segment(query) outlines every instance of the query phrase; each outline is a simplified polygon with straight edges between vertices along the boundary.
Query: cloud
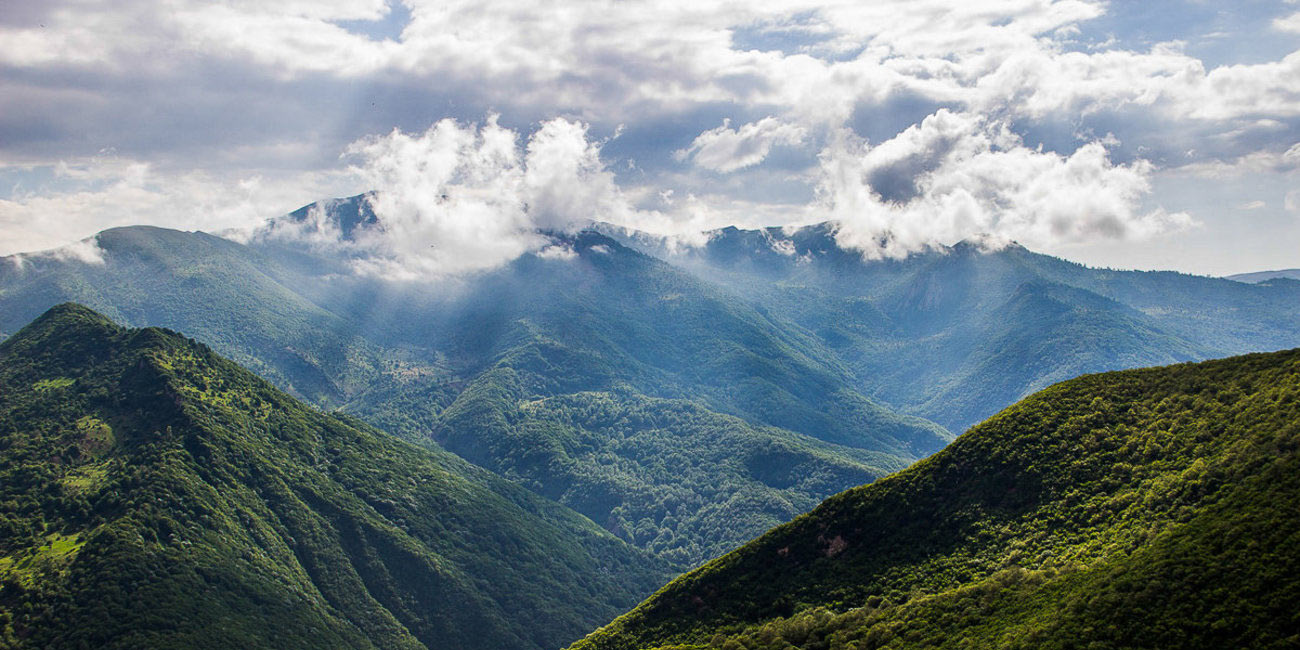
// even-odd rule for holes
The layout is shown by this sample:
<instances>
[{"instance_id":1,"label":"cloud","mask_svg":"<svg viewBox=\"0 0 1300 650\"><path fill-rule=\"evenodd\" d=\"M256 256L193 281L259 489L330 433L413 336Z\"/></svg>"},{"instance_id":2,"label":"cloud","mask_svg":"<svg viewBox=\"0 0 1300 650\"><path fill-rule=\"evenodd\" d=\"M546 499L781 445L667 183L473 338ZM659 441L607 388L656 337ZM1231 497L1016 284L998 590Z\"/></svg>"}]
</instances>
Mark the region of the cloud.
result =
<instances>
[{"instance_id":1,"label":"cloud","mask_svg":"<svg viewBox=\"0 0 1300 650\"><path fill-rule=\"evenodd\" d=\"M551 259L570 259L573 251L553 246L542 231L571 232L599 219L622 221L634 212L599 159L599 145L587 139L587 125L561 118L546 121L521 147L519 133L501 126L493 115L480 126L443 119L423 133L412 135L395 130L384 136L367 138L353 144L347 152L359 160L353 171L376 191L368 199L378 222L353 234L358 271L402 279L450 275L493 269L530 251Z\"/></svg>"},{"instance_id":2,"label":"cloud","mask_svg":"<svg viewBox=\"0 0 1300 650\"><path fill-rule=\"evenodd\" d=\"M806 129L797 125L784 123L778 119L770 116L758 121L746 124L738 130L729 128L730 120L724 120L723 126L701 133L688 148L676 151L675 156L679 161L691 159L696 166L726 173L758 164L767 157L774 145L797 145L805 138Z\"/></svg>"},{"instance_id":3,"label":"cloud","mask_svg":"<svg viewBox=\"0 0 1300 650\"><path fill-rule=\"evenodd\" d=\"M278 206L270 210L284 212L302 203L300 196L317 196L338 184L336 174L295 174L271 177L217 177L200 172L160 173L147 163L109 155L73 162L62 162L49 170L51 179L23 190L22 185L6 199L0 199L0 255L55 248L115 226L150 225L218 232L234 228L251 228L268 217L266 206ZM25 174L23 168L0 168L0 177Z\"/></svg>"},{"instance_id":4,"label":"cloud","mask_svg":"<svg viewBox=\"0 0 1300 650\"><path fill-rule=\"evenodd\" d=\"M900 257L936 244L976 237L1004 242L1014 240L1036 246L1103 239L1141 238L1192 224L1189 215L1139 208L1150 189L1151 164L1140 160L1128 165L1114 165L1100 141L1086 144L1068 156L1026 148L1003 124L976 116L940 111L893 139L872 147L845 132L821 154L822 178L819 188L823 210L840 223L837 238L841 245L861 251L867 258Z\"/></svg>"},{"instance_id":5,"label":"cloud","mask_svg":"<svg viewBox=\"0 0 1300 650\"><path fill-rule=\"evenodd\" d=\"M10 255L5 258L20 269L24 267L29 259L46 259L64 262L78 262L89 265L101 266L105 264L104 251L99 245L96 237L91 237L59 247L48 250Z\"/></svg>"},{"instance_id":6,"label":"cloud","mask_svg":"<svg viewBox=\"0 0 1300 650\"><path fill-rule=\"evenodd\" d=\"M1300 33L1300 11L1286 16L1275 18L1271 26L1277 30L1292 33Z\"/></svg>"},{"instance_id":7,"label":"cloud","mask_svg":"<svg viewBox=\"0 0 1300 650\"><path fill-rule=\"evenodd\" d=\"M1125 172L1148 180L1191 167L1242 183L1248 165L1267 165L1300 129L1300 53L1293 52L1294 5L1269 7L1247 32L1199 6L1172 19L1135 23L1122 5L1101 0L903 0L625 1L599 0L556 7L519 0L336 0L266 4L247 0L122 0L108 4L54 0L0 7L0 179L15 168L51 170L63 159L80 168L94 151L112 146L148 169L145 183L69 182L0 195L0 232L14 248L59 244L132 219L182 227L245 223L318 199L372 189L358 174L336 168L338 151L375 133L417 133L443 117L464 123L498 110L502 129L514 133L513 158L480 164L505 175L511 206L466 192L491 182L451 178L463 207L503 214L492 219L557 229L592 215L673 234L706 225L804 222L825 209L827 152L847 145L872 199L894 212L943 195L956 216L961 192L940 188L953 158L1007 166L1010 178L1028 161L1088 159L1102 146L1112 190ZM409 258L416 268L474 268L474 263L390 250L375 259ZM1047 152L1024 157L1004 138L1045 145ZM968 186L975 215L992 210L983 194ZM1111 195L1177 203L1155 190ZM1207 54L1203 34L1216 33L1220 61ZM608 141L621 125L649 136ZM1093 134L1114 133L1122 145L1099 145ZM526 245L508 238L492 260ZM671 205L646 199L670 190L678 197ZM1119 220L1131 235L1143 221L1131 215ZM967 229L937 228L935 238ZM950 112L920 129L943 106ZM237 184L261 178L254 192ZM397 148L374 155L406 156ZM808 204L816 187L824 200Z\"/></svg>"},{"instance_id":8,"label":"cloud","mask_svg":"<svg viewBox=\"0 0 1300 650\"><path fill-rule=\"evenodd\" d=\"M1181 171L1188 174L1214 179L1225 180L1260 174L1293 174L1300 171L1300 143L1296 143L1284 151L1270 150L1258 150L1230 160L1216 160L1184 166Z\"/></svg>"}]
</instances>

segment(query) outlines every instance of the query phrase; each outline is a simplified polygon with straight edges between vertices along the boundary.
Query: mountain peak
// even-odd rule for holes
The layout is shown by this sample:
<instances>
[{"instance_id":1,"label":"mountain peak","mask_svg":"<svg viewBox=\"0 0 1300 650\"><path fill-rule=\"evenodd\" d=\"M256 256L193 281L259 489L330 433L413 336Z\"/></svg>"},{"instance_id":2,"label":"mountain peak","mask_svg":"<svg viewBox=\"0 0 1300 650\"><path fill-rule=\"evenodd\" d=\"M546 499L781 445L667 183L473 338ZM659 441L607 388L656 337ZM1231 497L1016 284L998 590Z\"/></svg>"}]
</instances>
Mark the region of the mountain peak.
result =
<instances>
[{"instance_id":1,"label":"mountain peak","mask_svg":"<svg viewBox=\"0 0 1300 650\"><path fill-rule=\"evenodd\" d=\"M359 422L315 411L175 331L121 328L84 306L63 303L0 346L0 480L0 502L25 504L7 515L0 536L0 577L7 604L36 613L23 621L24 647L136 646L146 629L150 645L270 648L290 646L543 650L560 646L628 607L664 578L662 565L627 546L588 521L441 451L404 444ZM0 633L13 639L13 629L0 620ZM551 593L566 594L564 604L546 600Z\"/></svg>"},{"instance_id":2,"label":"mountain peak","mask_svg":"<svg viewBox=\"0 0 1300 650\"><path fill-rule=\"evenodd\" d=\"M47 346L61 342L90 341L101 341L121 332L122 328L111 320L95 311L78 303L68 302L53 306L2 344L5 351L40 346Z\"/></svg>"}]
</instances>

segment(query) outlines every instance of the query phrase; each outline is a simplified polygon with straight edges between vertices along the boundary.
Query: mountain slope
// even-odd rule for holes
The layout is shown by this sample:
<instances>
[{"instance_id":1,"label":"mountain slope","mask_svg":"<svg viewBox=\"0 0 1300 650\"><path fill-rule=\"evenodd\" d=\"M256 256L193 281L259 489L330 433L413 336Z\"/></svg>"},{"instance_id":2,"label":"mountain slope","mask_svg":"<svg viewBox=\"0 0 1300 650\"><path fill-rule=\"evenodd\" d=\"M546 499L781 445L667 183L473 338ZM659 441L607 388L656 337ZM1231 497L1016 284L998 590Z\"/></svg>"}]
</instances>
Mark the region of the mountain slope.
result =
<instances>
[{"instance_id":1,"label":"mountain slope","mask_svg":"<svg viewBox=\"0 0 1300 650\"><path fill-rule=\"evenodd\" d=\"M995 250L968 241L915 254L901 260L865 260L856 252L838 247L834 224L820 224L787 232L781 229L716 231L705 248L673 251L645 235L612 233L630 244L652 252L707 279L723 283L773 315L796 324L833 351L857 378L852 387L870 397L960 432L1015 400L1053 382L1079 374L1289 348L1300 345L1300 284L1282 281L1250 286L1228 280L1168 272L1141 272L1098 269L1031 252L1016 244Z\"/></svg>"},{"instance_id":2,"label":"mountain slope","mask_svg":"<svg viewBox=\"0 0 1300 650\"><path fill-rule=\"evenodd\" d=\"M108 229L92 238L103 259L95 263L49 255L25 255L0 259L0 331L13 332L56 304L74 302L87 305L126 325L171 327L195 336L286 389L318 404L334 404L375 378L378 364L373 350L355 334L357 328L313 303L285 281L294 275L279 256L267 255L247 246L205 233L140 226Z\"/></svg>"},{"instance_id":3,"label":"mountain slope","mask_svg":"<svg viewBox=\"0 0 1300 650\"><path fill-rule=\"evenodd\" d=\"M663 576L663 568L585 519L444 452L414 448L359 423L313 411L197 343L166 330L125 330L84 307L63 304L0 344L0 596L4 644L19 647L162 647L553 648L629 605Z\"/></svg>"},{"instance_id":4,"label":"mountain slope","mask_svg":"<svg viewBox=\"0 0 1300 650\"><path fill-rule=\"evenodd\" d=\"M812 512L673 582L636 609L573 647L585 649L648 648L680 644L728 648L1085 647L1293 647L1300 639L1300 623L1293 606L1300 594L1300 518L1293 505L1300 501L1300 349L1196 364L1086 376L1043 390L972 429L943 451L898 474L833 497Z\"/></svg>"},{"instance_id":5,"label":"mountain slope","mask_svg":"<svg viewBox=\"0 0 1300 650\"><path fill-rule=\"evenodd\" d=\"M448 316L444 339L465 342L456 347L460 354L477 349L486 363L433 422L432 435L439 445L582 512L625 539L689 566L710 558L803 511L834 492L898 469L944 445L950 436L934 424L892 413L848 388L849 374L815 342L683 273L592 233L568 240L576 256L563 262L528 256L477 283L468 300L451 302L439 311ZM768 475L781 462L802 466L800 480L775 479Z\"/></svg>"},{"instance_id":6,"label":"mountain slope","mask_svg":"<svg viewBox=\"0 0 1300 650\"><path fill-rule=\"evenodd\" d=\"M942 447L952 436L933 423L896 413L853 390L851 372L817 341L717 287L593 233L554 237L556 248L572 253L559 260L528 255L501 269L448 281L392 281L350 272L348 250L305 245L303 227L349 235L374 224L362 196L296 211L244 245L208 235L151 228L114 229L98 235L102 264L37 255L0 267L0 327L8 332L49 305L68 299L84 300L131 325L162 325L189 332L314 404L342 409L409 441L444 448L583 512L625 539L687 567L708 559L815 505L826 496L895 470ZM635 422L555 422L555 416L528 406L551 398L572 408L638 416ZM772 481L761 458L743 462L755 447L788 453L807 471L804 481ZM670 443L688 453L671 465L652 452ZM697 458L728 459L708 468Z\"/></svg>"},{"instance_id":7,"label":"mountain slope","mask_svg":"<svg viewBox=\"0 0 1300 650\"><path fill-rule=\"evenodd\" d=\"M1281 269L1283 270L1263 271L1237 274L1233 275L1225 276L1226 279L1246 283L1254 284L1276 279L1281 279L1300 280L1300 269Z\"/></svg>"}]
</instances>

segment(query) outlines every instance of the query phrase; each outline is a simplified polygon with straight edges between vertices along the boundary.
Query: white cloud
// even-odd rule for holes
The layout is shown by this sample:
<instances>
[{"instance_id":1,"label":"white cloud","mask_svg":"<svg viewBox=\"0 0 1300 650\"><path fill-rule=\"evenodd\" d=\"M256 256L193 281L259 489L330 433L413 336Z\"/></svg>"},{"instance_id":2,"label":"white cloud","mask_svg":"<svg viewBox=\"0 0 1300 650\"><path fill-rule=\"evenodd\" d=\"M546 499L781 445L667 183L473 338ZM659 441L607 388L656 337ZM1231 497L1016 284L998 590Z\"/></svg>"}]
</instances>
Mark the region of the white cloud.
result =
<instances>
[{"instance_id":1,"label":"white cloud","mask_svg":"<svg viewBox=\"0 0 1300 650\"><path fill-rule=\"evenodd\" d=\"M816 182L835 205L861 205L911 250L931 224L933 240L991 225L1052 238L1141 233L1180 223L1184 217L1133 207L1149 197L1144 180L1177 166L1238 180L1253 167L1290 164L1260 132L1292 140L1300 126L1300 52L1246 65L1212 66L1175 41L1136 48L1134 34L1099 34L1096 19L1116 5L1099 0L886 0L759 0L755 2L600 0L556 6L515 0L403 0L411 21L386 31L366 27L391 17L386 0L266 3L249 0L123 0L109 4L53 0L30 10L39 20L0 20L0 163L51 166L84 153L78 147L117 146L145 166L145 181L108 177L79 187L13 195L0 203L0 233L14 249L55 245L111 225L140 222L192 227L245 224L309 200L388 185L405 188L382 199L399 232L457 243L478 235L496 239L471 250L412 250L403 242L377 242L376 260L408 260L411 273L477 268L537 246L521 233L537 227L562 230L591 217L672 234L729 223L785 223L814 219L827 204L802 205ZM356 174L325 170L334 152L363 135L452 116L470 120L492 109L503 111L509 124L543 124L529 140L495 125L364 141ZM1067 132L1112 131L1129 147L1116 156L1149 156L1162 166L1110 164L1103 141L1041 154L1018 145L1036 126L1055 121ZM1028 170L1065 185L1061 197L1089 184L1066 169L1095 171L1099 194L1078 199L1092 216L1050 228L1052 207L1029 197ZM616 180L598 159L602 144L588 133L609 134L619 124L674 132L629 153L641 166ZM691 181L667 161L675 153L695 167L725 173ZM1204 153L1167 160L1138 147L1155 142ZM637 211L638 198L673 190L679 198ZM807 167L767 185L794 155L803 155ZM424 203L439 188L455 188L453 205ZM867 149L844 132L851 126L881 142ZM1272 27L1291 31L1298 17L1289 7ZM384 160L425 166L423 181ZM844 164L844 182L814 179ZM754 194L773 185L792 188L782 197ZM228 189L259 176L264 180L256 190ZM777 147L789 147L779 166L769 162ZM908 227L896 216L910 210L919 218ZM451 210L467 219L418 216ZM1195 25L1173 36L1195 42ZM933 113L929 126L902 130ZM942 216L920 219L922 204ZM961 179L980 175L988 189Z\"/></svg>"},{"instance_id":2,"label":"white cloud","mask_svg":"<svg viewBox=\"0 0 1300 650\"><path fill-rule=\"evenodd\" d=\"M234 228L251 228L269 216L306 202L302 198L317 196L338 185L337 174L296 174L272 177L216 177L200 172L181 173L157 173L148 163L110 156L57 164L51 170L56 181L53 189L43 188L18 192L0 201L0 255L59 247L114 226L152 225L217 232Z\"/></svg>"},{"instance_id":3,"label":"white cloud","mask_svg":"<svg viewBox=\"0 0 1300 650\"><path fill-rule=\"evenodd\" d=\"M1277 30L1285 32L1300 33L1300 11L1286 16L1276 18L1272 23L1272 27Z\"/></svg>"},{"instance_id":4,"label":"white cloud","mask_svg":"<svg viewBox=\"0 0 1300 650\"><path fill-rule=\"evenodd\" d=\"M377 191L369 200L379 223L354 235L356 248L363 254L356 262L359 271L406 279L489 270L531 251L556 260L572 256L573 250L554 246L539 231L571 232L597 219L624 221L634 212L599 159L599 146L587 140L587 125L558 118L542 124L521 150L518 133L500 126L493 115L480 127L443 119L422 134L412 135L398 131L356 142L348 151L361 160L354 171Z\"/></svg>"},{"instance_id":5,"label":"white cloud","mask_svg":"<svg viewBox=\"0 0 1300 650\"><path fill-rule=\"evenodd\" d=\"M730 128L730 121L725 119L722 126L702 133L694 139L690 147L677 151L675 155L679 162L690 158L695 165L716 171L729 172L758 164L767 157L773 146L799 144L804 138L807 130L797 125L785 123L774 117L769 117L743 126L738 130Z\"/></svg>"},{"instance_id":6,"label":"white cloud","mask_svg":"<svg viewBox=\"0 0 1300 650\"><path fill-rule=\"evenodd\" d=\"M561 244L553 244L544 247L537 252L537 256L543 259L566 261L576 259L578 256L577 252L570 246Z\"/></svg>"},{"instance_id":7,"label":"white cloud","mask_svg":"<svg viewBox=\"0 0 1300 650\"><path fill-rule=\"evenodd\" d=\"M974 237L1004 241L1016 240L1034 246L1112 238L1141 238L1192 224L1189 215L1140 210L1141 201L1150 191L1151 164L1140 161L1124 166L1111 163L1102 143L1088 143L1069 156L1027 149L1001 124L975 116L941 111L889 141L871 148L845 132L822 155L821 197L825 211L840 223L837 239L842 245L862 251L866 257L901 257L939 242L946 243Z\"/></svg>"},{"instance_id":8,"label":"white cloud","mask_svg":"<svg viewBox=\"0 0 1300 650\"><path fill-rule=\"evenodd\" d=\"M1283 151L1258 150L1230 160L1217 160L1183 166L1180 171L1187 174L1221 180L1229 180L1257 174L1288 174L1300 172L1300 142Z\"/></svg>"},{"instance_id":9,"label":"white cloud","mask_svg":"<svg viewBox=\"0 0 1300 650\"><path fill-rule=\"evenodd\" d=\"M614 176L599 159L600 144L588 141L588 125L560 118L544 122L528 141L523 192L532 225L541 229L565 231L596 220L624 222L632 218L632 209L615 182Z\"/></svg>"},{"instance_id":10,"label":"white cloud","mask_svg":"<svg viewBox=\"0 0 1300 650\"><path fill-rule=\"evenodd\" d=\"M84 264L101 266L105 264L104 253L95 237L91 237L56 248L42 251L15 254L7 257L10 262L20 268L24 267L28 259L50 259L65 262L80 262Z\"/></svg>"}]
</instances>

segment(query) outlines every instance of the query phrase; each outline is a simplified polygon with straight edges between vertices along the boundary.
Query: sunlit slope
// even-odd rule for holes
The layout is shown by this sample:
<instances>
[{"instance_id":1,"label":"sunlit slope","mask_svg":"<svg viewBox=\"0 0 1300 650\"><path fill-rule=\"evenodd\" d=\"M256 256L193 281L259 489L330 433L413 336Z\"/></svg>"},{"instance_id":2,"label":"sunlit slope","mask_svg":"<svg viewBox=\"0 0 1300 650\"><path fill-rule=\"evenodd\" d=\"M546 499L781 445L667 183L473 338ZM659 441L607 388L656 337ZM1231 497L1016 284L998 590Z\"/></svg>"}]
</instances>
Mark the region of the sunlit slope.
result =
<instances>
[{"instance_id":1,"label":"sunlit slope","mask_svg":"<svg viewBox=\"0 0 1300 650\"><path fill-rule=\"evenodd\" d=\"M194 341L164 329L125 330L86 308L63 304L0 344L0 614L5 644L20 647L511 648L554 649L626 608L666 576L662 566L580 516L442 451L416 448L351 420L315 412Z\"/></svg>"},{"instance_id":2,"label":"sunlit slope","mask_svg":"<svg viewBox=\"0 0 1300 650\"><path fill-rule=\"evenodd\" d=\"M1300 633L1294 605L1300 594L1300 350L1200 363L1086 376L1038 392L969 431L942 452L898 474L835 496L810 513L670 584L633 611L574 646L586 649L675 647L806 648L1014 647L1033 648L1106 647L1168 648L1295 647Z\"/></svg>"}]
</instances>

